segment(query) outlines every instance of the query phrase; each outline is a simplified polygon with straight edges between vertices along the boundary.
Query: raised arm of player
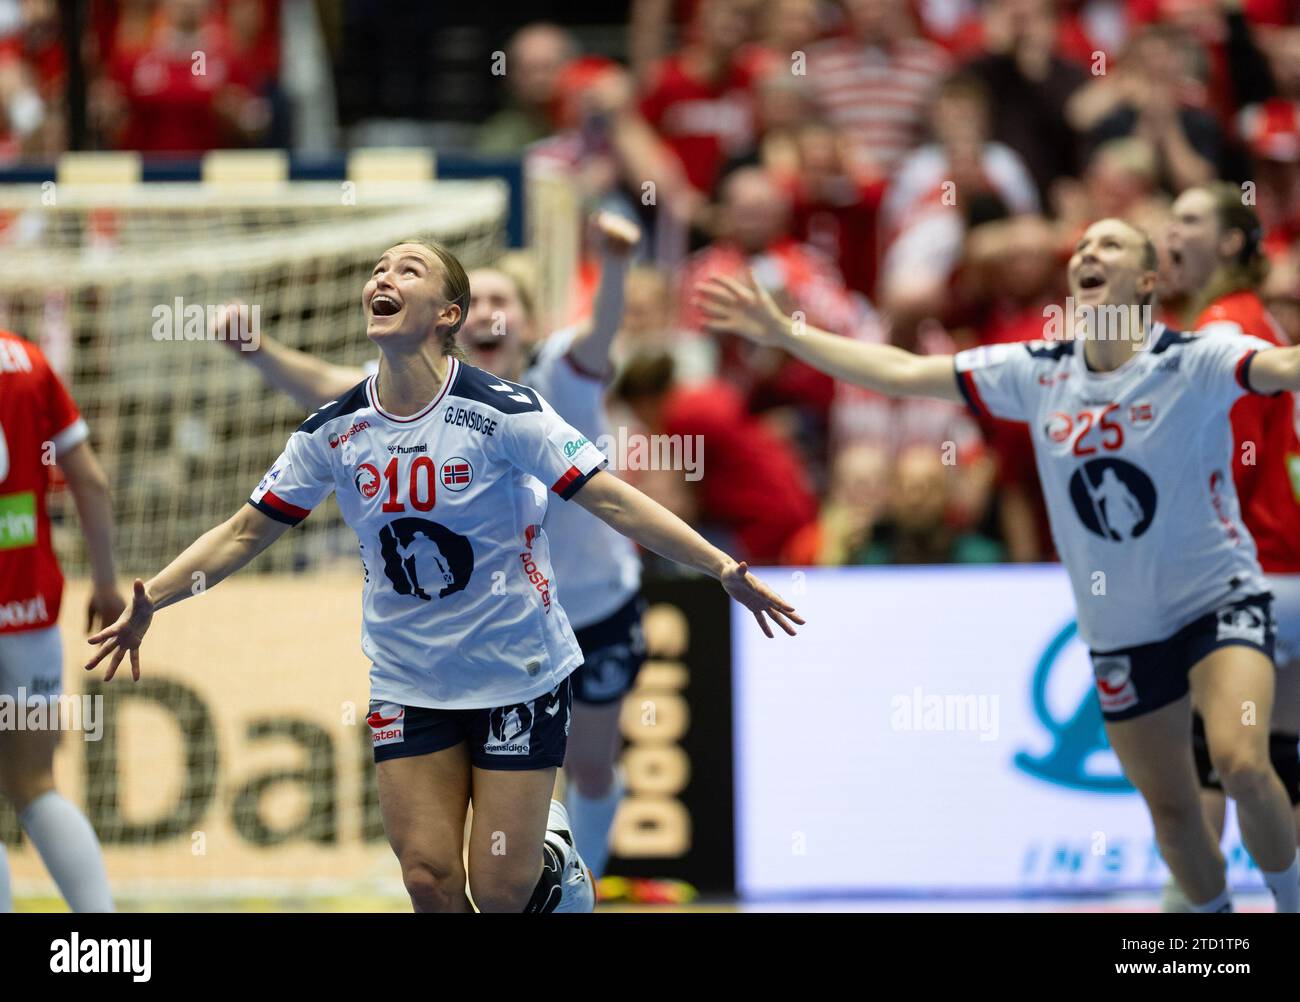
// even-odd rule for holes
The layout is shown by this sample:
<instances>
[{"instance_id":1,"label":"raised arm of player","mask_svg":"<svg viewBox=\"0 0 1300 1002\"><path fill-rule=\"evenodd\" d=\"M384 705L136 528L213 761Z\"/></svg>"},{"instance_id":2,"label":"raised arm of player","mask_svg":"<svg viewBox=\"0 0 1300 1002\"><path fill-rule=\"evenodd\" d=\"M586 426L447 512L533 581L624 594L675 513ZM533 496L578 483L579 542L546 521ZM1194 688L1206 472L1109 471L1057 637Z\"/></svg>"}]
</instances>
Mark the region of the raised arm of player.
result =
<instances>
[{"instance_id":1,"label":"raised arm of player","mask_svg":"<svg viewBox=\"0 0 1300 1002\"><path fill-rule=\"evenodd\" d=\"M694 303L705 318L705 329L712 333L734 333L761 345L779 348L837 379L892 396L924 396L958 402L963 401L954 370L952 355L921 356L890 345L864 343L813 328L782 313L770 296L748 273L743 281L725 277L712 277L695 286Z\"/></svg>"},{"instance_id":2,"label":"raised arm of player","mask_svg":"<svg viewBox=\"0 0 1300 1002\"><path fill-rule=\"evenodd\" d=\"M115 622L89 638L89 642L102 646L85 667L89 671L109 655L113 656L104 680L111 680L124 656L129 652L133 679L138 681L140 676L139 647L156 611L209 589L250 562L288 529L289 525L270 518L246 504L228 520L205 533L148 582L135 579L131 603Z\"/></svg>"},{"instance_id":3,"label":"raised arm of player","mask_svg":"<svg viewBox=\"0 0 1300 1002\"><path fill-rule=\"evenodd\" d=\"M574 501L620 533L659 555L707 574L718 580L731 597L751 611L765 634L770 638L774 636L766 617L770 617L789 635L795 635L794 623L801 625L805 622L790 605L759 579L749 573L746 563L733 561L727 554L710 544L685 522L653 500L611 474L600 470L572 497Z\"/></svg>"},{"instance_id":4,"label":"raised arm of player","mask_svg":"<svg viewBox=\"0 0 1300 1002\"><path fill-rule=\"evenodd\" d=\"M631 253L640 240L640 230L634 223L618 215L606 212L596 216L595 225L601 261L600 279L594 299L592 316L581 332L574 337L568 352L570 358L583 372L604 374L610 371L609 352L615 336L622 325L625 297L625 286Z\"/></svg>"},{"instance_id":5,"label":"raised arm of player","mask_svg":"<svg viewBox=\"0 0 1300 1002\"><path fill-rule=\"evenodd\" d=\"M1257 393L1270 394L1282 391L1300 392L1300 345L1282 348L1273 348L1259 352L1252 360L1249 372L1249 383Z\"/></svg>"},{"instance_id":6,"label":"raised arm of player","mask_svg":"<svg viewBox=\"0 0 1300 1002\"><path fill-rule=\"evenodd\" d=\"M289 395L307 411L314 412L326 403L339 397L366 377L366 373L360 368L337 365L279 343L268 335L260 334L253 340L241 340L230 333L235 310L246 309L243 303L233 301L219 308L215 321L216 339L229 346L242 358L250 362L271 386Z\"/></svg>"},{"instance_id":7,"label":"raised arm of player","mask_svg":"<svg viewBox=\"0 0 1300 1002\"><path fill-rule=\"evenodd\" d=\"M109 483L89 442L82 441L63 454L56 453L56 460L74 498L91 568L93 588L87 614L87 631L110 624L122 614L126 604L117 587L112 541L114 521Z\"/></svg>"}]
</instances>

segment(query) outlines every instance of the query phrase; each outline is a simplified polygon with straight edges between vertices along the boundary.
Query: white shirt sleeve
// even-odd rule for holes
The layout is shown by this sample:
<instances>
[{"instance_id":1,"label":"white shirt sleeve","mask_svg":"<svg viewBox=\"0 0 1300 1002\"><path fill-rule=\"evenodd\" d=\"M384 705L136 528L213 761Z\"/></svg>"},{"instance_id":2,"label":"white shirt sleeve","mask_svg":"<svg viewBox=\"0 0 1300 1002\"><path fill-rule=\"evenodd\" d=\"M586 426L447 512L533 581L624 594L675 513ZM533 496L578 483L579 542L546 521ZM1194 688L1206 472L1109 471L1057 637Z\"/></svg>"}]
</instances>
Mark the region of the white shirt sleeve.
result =
<instances>
[{"instance_id":1,"label":"white shirt sleeve","mask_svg":"<svg viewBox=\"0 0 1300 1002\"><path fill-rule=\"evenodd\" d=\"M1246 393L1256 393L1249 381L1250 367L1257 353L1275 348L1270 342L1241 332L1241 328L1234 323L1224 322L1208 324L1184 349L1189 378L1198 392L1213 400L1230 405Z\"/></svg>"},{"instance_id":2,"label":"white shirt sleeve","mask_svg":"<svg viewBox=\"0 0 1300 1002\"><path fill-rule=\"evenodd\" d=\"M509 415L503 423L503 443L507 459L520 470L538 479L552 491L567 501L599 469L606 464L606 457L579 431L563 420L539 393L540 410Z\"/></svg>"},{"instance_id":3,"label":"white shirt sleeve","mask_svg":"<svg viewBox=\"0 0 1300 1002\"><path fill-rule=\"evenodd\" d=\"M1028 421L1031 415L1027 388L1030 383L1032 357L1027 349L1031 346L1044 346L1045 342L1028 342L985 345L960 352L954 356L954 366L959 387L970 409L981 418L993 417L1013 421Z\"/></svg>"},{"instance_id":4,"label":"white shirt sleeve","mask_svg":"<svg viewBox=\"0 0 1300 1002\"><path fill-rule=\"evenodd\" d=\"M300 430L291 436L283 452L250 495L249 503L267 516L291 526L299 523L334 490L335 485L329 461L318 454L317 442L311 434Z\"/></svg>"}]
</instances>

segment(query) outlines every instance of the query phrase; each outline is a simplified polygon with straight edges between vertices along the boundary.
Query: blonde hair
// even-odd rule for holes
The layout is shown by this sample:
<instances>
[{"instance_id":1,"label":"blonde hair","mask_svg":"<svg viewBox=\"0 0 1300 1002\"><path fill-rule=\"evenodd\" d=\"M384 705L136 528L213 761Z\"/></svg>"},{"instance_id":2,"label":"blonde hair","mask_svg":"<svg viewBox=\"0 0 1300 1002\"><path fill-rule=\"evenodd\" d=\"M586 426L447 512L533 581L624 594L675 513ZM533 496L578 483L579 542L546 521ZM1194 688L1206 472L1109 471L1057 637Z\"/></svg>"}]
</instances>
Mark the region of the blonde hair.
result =
<instances>
[{"instance_id":1,"label":"blonde hair","mask_svg":"<svg viewBox=\"0 0 1300 1002\"><path fill-rule=\"evenodd\" d=\"M466 356L456 340L456 334L462 326L468 314L470 287L468 276L462 264L448 248L434 240L416 237L399 240L395 246L407 244L421 247L428 251L439 261L443 274L443 294L450 304L458 305L460 311L457 321L441 335L442 354L467 361Z\"/></svg>"}]
</instances>

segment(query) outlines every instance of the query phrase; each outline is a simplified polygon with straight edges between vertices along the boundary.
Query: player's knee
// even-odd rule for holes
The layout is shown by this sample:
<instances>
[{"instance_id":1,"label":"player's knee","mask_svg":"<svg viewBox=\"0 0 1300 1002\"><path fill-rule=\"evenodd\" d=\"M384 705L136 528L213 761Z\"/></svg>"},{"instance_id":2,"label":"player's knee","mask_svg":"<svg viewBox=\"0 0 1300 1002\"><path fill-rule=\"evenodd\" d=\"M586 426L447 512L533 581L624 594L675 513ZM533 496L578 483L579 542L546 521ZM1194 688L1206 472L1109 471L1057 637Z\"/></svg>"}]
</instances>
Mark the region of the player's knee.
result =
<instances>
[{"instance_id":1,"label":"player's knee","mask_svg":"<svg viewBox=\"0 0 1300 1002\"><path fill-rule=\"evenodd\" d=\"M11 805L16 813L20 813L39 796L54 789L53 773L41 770L27 772L11 769L0 769L0 792Z\"/></svg>"},{"instance_id":2,"label":"player's knee","mask_svg":"<svg viewBox=\"0 0 1300 1002\"><path fill-rule=\"evenodd\" d=\"M1204 822L1201 804L1198 792L1194 790L1189 795L1181 791L1165 793L1147 793L1145 799L1156 831L1175 831L1194 826L1203 826Z\"/></svg>"},{"instance_id":3,"label":"player's knee","mask_svg":"<svg viewBox=\"0 0 1300 1002\"><path fill-rule=\"evenodd\" d=\"M1255 799L1276 781L1272 766L1266 754L1258 753L1251 747L1229 749L1214 755L1215 770L1220 777L1225 793L1238 801Z\"/></svg>"},{"instance_id":4,"label":"player's knee","mask_svg":"<svg viewBox=\"0 0 1300 1002\"><path fill-rule=\"evenodd\" d=\"M465 891L465 875L462 867L453 862L439 863L424 856L411 856L401 859L402 876L407 891L416 910L424 912L462 911Z\"/></svg>"},{"instance_id":5,"label":"player's knee","mask_svg":"<svg viewBox=\"0 0 1300 1002\"><path fill-rule=\"evenodd\" d=\"M503 913L522 912L531 899L540 877L540 867L531 865L524 868L504 861L505 857L498 857L493 865L476 868L471 866L469 881L474 903L482 913L499 912Z\"/></svg>"}]
</instances>

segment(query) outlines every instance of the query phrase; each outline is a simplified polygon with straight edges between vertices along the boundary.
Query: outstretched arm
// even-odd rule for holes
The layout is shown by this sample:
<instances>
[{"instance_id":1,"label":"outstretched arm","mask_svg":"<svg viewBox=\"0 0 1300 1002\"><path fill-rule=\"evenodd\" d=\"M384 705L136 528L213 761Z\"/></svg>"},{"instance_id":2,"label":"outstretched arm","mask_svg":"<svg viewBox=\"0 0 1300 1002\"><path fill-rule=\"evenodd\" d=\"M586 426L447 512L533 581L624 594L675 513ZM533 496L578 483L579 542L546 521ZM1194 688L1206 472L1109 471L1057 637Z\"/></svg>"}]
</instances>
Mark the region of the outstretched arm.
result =
<instances>
[{"instance_id":1,"label":"outstretched arm","mask_svg":"<svg viewBox=\"0 0 1300 1002\"><path fill-rule=\"evenodd\" d=\"M795 635L794 624L802 625L804 621L793 608L759 579L749 574L746 563L733 561L727 554L710 544L685 522L656 502L611 474L601 471L592 476L572 499L625 536L666 558L714 577L735 600L750 610L767 637L774 636L766 618L770 616L788 635Z\"/></svg>"},{"instance_id":2,"label":"outstretched arm","mask_svg":"<svg viewBox=\"0 0 1300 1002\"><path fill-rule=\"evenodd\" d=\"M104 681L111 680L125 654L130 653L133 678L138 681L140 676L139 648L155 611L207 590L244 566L274 542L290 526L268 517L249 505L245 505L228 520L205 533L148 582L136 578L131 604L116 622L90 637L89 643L101 645L99 650L85 666L89 671L109 655L114 654Z\"/></svg>"},{"instance_id":3,"label":"outstretched arm","mask_svg":"<svg viewBox=\"0 0 1300 1002\"><path fill-rule=\"evenodd\" d=\"M743 282L727 277L713 277L696 286L694 302L706 319L705 328L712 333L734 333L761 345L779 348L834 378L892 396L920 396L962 402L951 355L921 356L890 345L864 343L822 331L786 316L749 273Z\"/></svg>"},{"instance_id":4,"label":"outstretched arm","mask_svg":"<svg viewBox=\"0 0 1300 1002\"><path fill-rule=\"evenodd\" d=\"M568 353L571 360L585 373L604 374L610 371L609 353L614 338L621 326L624 312L625 286L631 253L640 239L640 230L635 224L619 216L606 212L598 215L595 221L601 261L600 279L594 299L592 316L572 342Z\"/></svg>"},{"instance_id":5,"label":"outstretched arm","mask_svg":"<svg viewBox=\"0 0 1300 1002\"><path fill-rule=\"evenodd\" d=\"M343 394L365 378L364 370L354 367L336 365L302 351L288 347L263 334L250 340L233 337L230 333L236 311L247 308L241 302L231 302L220 309L216 317L217 339L235 349L240 357L248 360L271 386L289 395L307 411L312 412ZM246 321L242 329L248 330Z\"/></svg>"},{"instance_id":6,"label":"outstretched arm","mask_svg":"<svg viewBox=\"0 0 1300 1002\"><path fill-rule=\"evenodd\" d=\"M1300 392L1300 345L1283 348L1276 348L1260 351L1252 360L1248 378L1251 386L1257 393L1270 394L1282 391Z\"/></svg>"}]
</instances>

